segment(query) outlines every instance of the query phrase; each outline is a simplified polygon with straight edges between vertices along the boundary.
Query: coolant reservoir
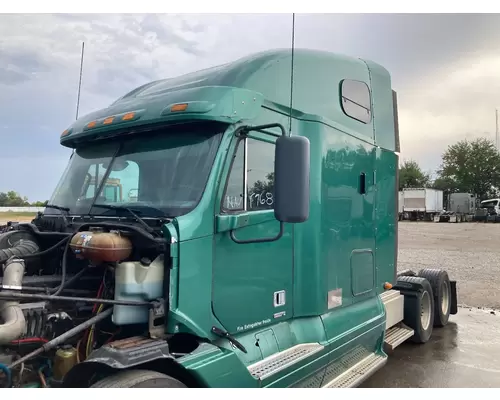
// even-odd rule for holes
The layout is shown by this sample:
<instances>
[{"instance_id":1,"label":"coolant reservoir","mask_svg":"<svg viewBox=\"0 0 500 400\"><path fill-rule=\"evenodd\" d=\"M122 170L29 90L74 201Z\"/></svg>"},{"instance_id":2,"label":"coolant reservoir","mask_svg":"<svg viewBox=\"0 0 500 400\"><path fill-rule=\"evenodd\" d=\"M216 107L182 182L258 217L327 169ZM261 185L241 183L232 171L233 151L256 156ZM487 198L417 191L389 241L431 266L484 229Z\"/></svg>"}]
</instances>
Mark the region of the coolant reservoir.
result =
<instances>
[{"instance_id":1,"label":"coolant reservoir","mask_svg":"<svg viewBox=\"0 0 500 400\"><path fill-rule=\"evenodd\" d=\"M163 255L159 255L152 263L149 259L144 259L139 262L125 262L118 264L115 270L115 300L148 301L163 297L164 273L164 260ZM143 323L147 323L149 319L149 310L147 306L134 306L114 305L112 320L115 325L123 325Z\"/></svg>"},{"instance_id":2,"label":"coolant reservoir","mask_svg":"<svg viewBox=\"0 0 500 400\"><path fill-rule=\"evenodd\" d=\"M119 262L129 257L132 251L132 245L130 240L116 232L84 231L76 234L71 238L70 246L77 257L90 260L96 262Z\"/></svg>"}]
</instances>

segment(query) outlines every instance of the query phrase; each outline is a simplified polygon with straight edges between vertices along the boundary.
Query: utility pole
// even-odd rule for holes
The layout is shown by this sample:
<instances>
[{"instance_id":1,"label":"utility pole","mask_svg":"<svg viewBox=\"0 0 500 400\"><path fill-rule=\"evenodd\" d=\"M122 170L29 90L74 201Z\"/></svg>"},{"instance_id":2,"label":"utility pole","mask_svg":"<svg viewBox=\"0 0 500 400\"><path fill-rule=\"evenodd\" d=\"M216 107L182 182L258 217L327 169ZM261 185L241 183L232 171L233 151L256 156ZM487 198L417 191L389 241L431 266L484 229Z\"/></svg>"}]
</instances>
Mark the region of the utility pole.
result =
<instances>
[{"instance_id":1,"label":"utility pole","mask_svg":"<svg viewBox=\"0 0 500 400\"><path fill-rule=\"evenodd\" d=\"M500 151L499 144L500 137L499 136L499 132L498 115L498 109L495 109L496 125L496 145L497 151Z\"/></svg>"}]
</instances>

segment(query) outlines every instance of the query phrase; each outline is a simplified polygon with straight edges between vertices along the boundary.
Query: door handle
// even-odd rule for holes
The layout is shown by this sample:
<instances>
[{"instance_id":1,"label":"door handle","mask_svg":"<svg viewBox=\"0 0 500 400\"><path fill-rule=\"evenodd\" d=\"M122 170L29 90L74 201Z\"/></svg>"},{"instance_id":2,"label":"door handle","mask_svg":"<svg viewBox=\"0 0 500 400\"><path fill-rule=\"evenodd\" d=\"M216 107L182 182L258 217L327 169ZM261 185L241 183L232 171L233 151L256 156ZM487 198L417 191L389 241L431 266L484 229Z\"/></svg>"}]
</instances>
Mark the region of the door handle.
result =
<instances>
[{"instance_id":1,"label":"door handle","mask_svg":"<svg viewBox=\"0 0 500 400\"><path fill-rule=\"evenodd\" d=\"M366 194L366 175L363 171L360 175L359 180L359 191L362 195Z\"/></svg>"}]
</instances>

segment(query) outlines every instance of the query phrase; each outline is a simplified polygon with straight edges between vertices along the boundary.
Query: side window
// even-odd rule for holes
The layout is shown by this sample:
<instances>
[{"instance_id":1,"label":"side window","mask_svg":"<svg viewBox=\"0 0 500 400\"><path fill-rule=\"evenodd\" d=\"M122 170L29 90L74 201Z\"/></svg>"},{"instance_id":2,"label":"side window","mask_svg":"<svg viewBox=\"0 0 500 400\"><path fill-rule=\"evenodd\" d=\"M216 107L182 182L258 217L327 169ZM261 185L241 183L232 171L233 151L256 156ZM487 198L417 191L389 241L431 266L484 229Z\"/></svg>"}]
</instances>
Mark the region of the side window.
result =
<instances>
[{"instance_id":1,"label":"side window","mask_svg":"<svg viewBox=\"0 0 500 400\"><path fill-rule=\"evenodd\" d=\"M366 124L371 121L372 114L369 88L367 84L361 81L351 80L345 80L341 81L341 104L343 112L348 116L354 119Z\"/></svg>"},{"instance_id":2,"label":"side window","mask_svg":"<svg viewBox=\"0 0 500 400\"><path fill-rule=\"evenodd\" d=\"M274 160L275 146L274 144L251 138L248 138L239 142L228 180L226 190L223 199L223 209L227 211L241 211L245 210L252 211L268 209L274 209ZM245 169L246 171L246 188L245 185Z\"/></svg>"},{"instance_id":3,"label":"side window","mask_svg":"<svg viewBox=\"0 0 500 400\"><path fill-rule=\"evenodd\" d=\"M275 146L273 143L266 142L249 138L247 141L248 148L247 153L248 160L247 167L247 209L250 211L255 210L274 209L274 168Z\"/></svg>"}]
</instances>

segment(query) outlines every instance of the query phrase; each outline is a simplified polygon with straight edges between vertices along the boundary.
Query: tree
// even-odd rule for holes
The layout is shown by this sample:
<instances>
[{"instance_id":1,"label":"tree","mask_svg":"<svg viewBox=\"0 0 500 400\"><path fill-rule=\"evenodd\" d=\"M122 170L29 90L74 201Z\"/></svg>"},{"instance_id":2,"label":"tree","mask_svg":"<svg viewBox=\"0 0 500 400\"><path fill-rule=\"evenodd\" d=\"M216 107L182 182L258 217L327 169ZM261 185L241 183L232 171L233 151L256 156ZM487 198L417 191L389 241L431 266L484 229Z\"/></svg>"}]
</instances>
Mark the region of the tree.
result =
<instances>
[{"instance_id":1,"label":"tree","mask_svg":"<svg viewBox=\"0 0 500 400\"><path fill-rule=\"evenodd\" d=\"M459 191L458 186L454 179L453 179L449 177L444 177L438 176L434 181L432 184L432 188L436 189L441 190L444 192L451 193L457 192Z\"/></svg>"},{"instance_id":2,"label":"tree","mask_svg":"<svg viewBox=\"0 0 500 400\"><path fill-rule=\"evenodd\" d=\"M0 207L28 207L26 206L43 207L48 204L48 200L44 201L36 201L32 203L29 202L27 197L21 197L17 192L13 191L6 192L0 192Z\"/></svg>"},{"instance_id":3,"label":"tree","mask_svg":"<svg viewBox=\"0 0 500 400\"><path fill-rule=\"evenodd\" d=\"M32 203L31 202L31 206L36 207L44 207L48 204L48 200L44 201L36 201Z\"/></svg>"},{"instance_id":4,"label":"tree","mask_svg":"<svg viewBox=\"0 0 500 400\"><path fill-rule=\"evenodd\" d=\"M445 185L451 190L458 192L464 192L475 194L481 199L489 197L496 196L497 188L500 183L500 155L492 141L485 138L479 138L473 141L463 140L449 146L442 156L442 163L438 171L438 184Z\"/></svg>"},{"instance_id":5,"label":"tree","mask_svg":"<svg viewBox=\"0 0 500 400\"><path fill-rule=\"evenodd\" d=\"M428 173L424 173L416 161L412 160L407 160L409 161L404 161L402 165L399 169L399 190L406 188L424 188L430 186L430 176Z\"/></svg>"},{"instance_id":6,"label":"tree","mask_svg":"<svg viewBox=\"0 0 500 400\"><path fill-rule=\"evenodd\" d=\"M27 198L25 197L21 197L17 192L13 191L10 191L6 193L0 191L0 206L9 207L16 207L29 206L29 203Z\"/></svg>"}]
</instances>

